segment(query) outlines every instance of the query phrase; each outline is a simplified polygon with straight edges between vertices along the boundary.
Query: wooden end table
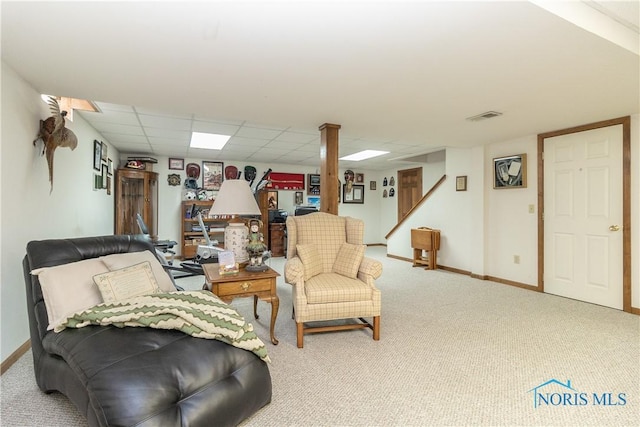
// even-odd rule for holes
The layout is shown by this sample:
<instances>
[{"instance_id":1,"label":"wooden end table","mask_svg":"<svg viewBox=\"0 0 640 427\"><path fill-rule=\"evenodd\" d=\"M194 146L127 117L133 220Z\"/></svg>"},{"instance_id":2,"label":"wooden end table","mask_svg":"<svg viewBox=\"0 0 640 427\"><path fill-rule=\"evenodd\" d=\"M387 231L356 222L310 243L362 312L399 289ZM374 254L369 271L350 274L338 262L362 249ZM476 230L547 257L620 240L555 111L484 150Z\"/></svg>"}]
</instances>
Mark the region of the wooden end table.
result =
<instances>
[{"instance_id":1,"label":"wooden end table","mask_svg":"<svg viewBox=\"0 0 640 427\"><path fill-rule=\"evenodd\" d=\"M235 298L254 296L254 316L258 320L257 307L258 298L270 303L272 307L270 329L270 335L271 341L275 346L279 342L275 337L274 327L279 307L279 299L276 292L276 278L281 274L270 268L263 272L251 272L241 269L239 273L231 275L219 275L219 263L203 264L207 288L224 301L229 303Z\"/></svg>"}]
</instances>

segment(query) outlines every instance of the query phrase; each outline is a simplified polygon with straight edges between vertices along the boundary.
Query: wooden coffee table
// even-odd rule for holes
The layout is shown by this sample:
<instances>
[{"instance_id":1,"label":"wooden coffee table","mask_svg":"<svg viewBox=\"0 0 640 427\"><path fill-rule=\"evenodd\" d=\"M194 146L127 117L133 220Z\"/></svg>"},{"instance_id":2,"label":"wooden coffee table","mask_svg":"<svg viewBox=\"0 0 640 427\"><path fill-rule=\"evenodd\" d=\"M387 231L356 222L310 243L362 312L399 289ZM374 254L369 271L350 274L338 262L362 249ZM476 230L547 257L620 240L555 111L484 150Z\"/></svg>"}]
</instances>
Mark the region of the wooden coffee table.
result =
<instances>
[{"instance_id":1,"label":"wooden coffee table","mask_svg":"<svg viewBox=\"0 0 640 427\"><path fill-rule=\"evenodd\" d=\"M270 336L272 344L277 345L278 341L275 337L274 327L279 307L279 299L276 292L276 278L281 274L270 268L263 272L251 272L241 269L239 273L231 275L225 275L221 276L219 273L219 264L210 263L208 264L203 264L207 288L224 301L229 303L235 298L254 296L254 316L258 320L257 307L258 298L270 303L272 307L270 329Z\"/></svg>"}]
</instances>

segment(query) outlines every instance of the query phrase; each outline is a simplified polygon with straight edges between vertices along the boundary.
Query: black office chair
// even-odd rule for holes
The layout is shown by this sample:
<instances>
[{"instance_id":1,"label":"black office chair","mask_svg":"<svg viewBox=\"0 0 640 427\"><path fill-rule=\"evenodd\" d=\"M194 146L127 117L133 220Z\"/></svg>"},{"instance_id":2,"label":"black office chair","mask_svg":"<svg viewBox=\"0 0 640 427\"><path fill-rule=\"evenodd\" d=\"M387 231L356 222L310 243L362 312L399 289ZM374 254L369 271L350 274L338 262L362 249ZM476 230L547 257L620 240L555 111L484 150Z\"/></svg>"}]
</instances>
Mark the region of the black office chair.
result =
<instances>
[{"instance_id":1,"label":"black office chair","mask_svg":"<svg viewBox=\"0 0 640 427\"><path fill-rule=\"evenodd\" d=\"M152 240L148 228L141 215L137 212L136 219L141 233L149 238L152 242L157 251L161 253L164 258L166 258L168 265L173 265L173 260L176 254L172 247L177 245L177 241L167 240Z\"/></svg>"}]
</instances>

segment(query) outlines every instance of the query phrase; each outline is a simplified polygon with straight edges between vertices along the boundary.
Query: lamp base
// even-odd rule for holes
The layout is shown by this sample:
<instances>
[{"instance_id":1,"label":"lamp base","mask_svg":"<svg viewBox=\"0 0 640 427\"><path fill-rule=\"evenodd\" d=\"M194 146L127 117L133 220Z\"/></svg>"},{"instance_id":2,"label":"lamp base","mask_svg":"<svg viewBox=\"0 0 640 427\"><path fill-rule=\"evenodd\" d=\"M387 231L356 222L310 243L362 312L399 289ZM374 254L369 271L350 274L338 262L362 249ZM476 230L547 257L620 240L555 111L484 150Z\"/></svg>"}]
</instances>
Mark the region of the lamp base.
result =
<instances>
[{"instance_id":1,"label":"lamp base","mask_svg":"<svg viewBox=\"0 0 640 427\"><path fill-rule=\"evenodd\" d=\"M229 250L233 252L235 257L235 261L240 264L245 263L249 260L249 255L246 248L248 239L248 227L242 222L230 222L225 229L224 236L224 242L225 250Z\"/></svg>"},{"instance_id":2,"label":"lamp base","mask_svg":"<svg viewBox=\"0 0 640 427\"><path fill-rule=\"evenodd\" d=\"M270 268L266 265L264 264L254 265L250 265L250 264L245 267L246 272L247 271L252 272L263 272L268 270Z\"/></svg>"}]
</instances>

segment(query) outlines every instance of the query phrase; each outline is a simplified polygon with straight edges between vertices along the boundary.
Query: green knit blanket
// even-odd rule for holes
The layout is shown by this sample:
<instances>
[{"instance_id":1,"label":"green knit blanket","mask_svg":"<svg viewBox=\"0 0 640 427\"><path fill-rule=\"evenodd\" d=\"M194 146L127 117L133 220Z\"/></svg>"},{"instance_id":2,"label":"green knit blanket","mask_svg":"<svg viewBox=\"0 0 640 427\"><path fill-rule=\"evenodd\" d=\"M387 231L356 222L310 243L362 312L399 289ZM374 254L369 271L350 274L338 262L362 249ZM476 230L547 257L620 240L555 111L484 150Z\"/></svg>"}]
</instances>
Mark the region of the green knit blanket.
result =
<instances>
[{"instance_id":1,"label":"green knit blanket","mask_svg":"<svg viewBox=\"0 0 640 427\"><path fill-rule=\"evenodd\" d=\"M254 333L252 324L247 322L235 309L210 292L204 291L187 291L153 294L131 298L113 303L103 303L70 316L60 325L55 328L55 332L59 332L66 328L79 328L90 325L112 325L118 327L145 327L178 330L197 338L215 339L239 348L253 352L263 360L270 362L264 343Z\"/></svg>"}]
</instances>

